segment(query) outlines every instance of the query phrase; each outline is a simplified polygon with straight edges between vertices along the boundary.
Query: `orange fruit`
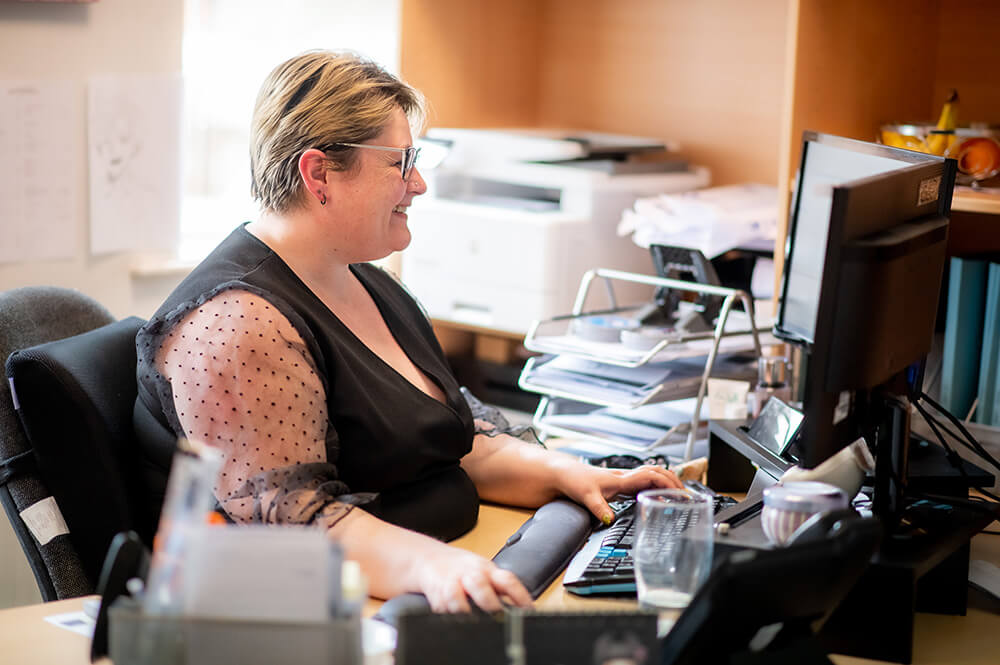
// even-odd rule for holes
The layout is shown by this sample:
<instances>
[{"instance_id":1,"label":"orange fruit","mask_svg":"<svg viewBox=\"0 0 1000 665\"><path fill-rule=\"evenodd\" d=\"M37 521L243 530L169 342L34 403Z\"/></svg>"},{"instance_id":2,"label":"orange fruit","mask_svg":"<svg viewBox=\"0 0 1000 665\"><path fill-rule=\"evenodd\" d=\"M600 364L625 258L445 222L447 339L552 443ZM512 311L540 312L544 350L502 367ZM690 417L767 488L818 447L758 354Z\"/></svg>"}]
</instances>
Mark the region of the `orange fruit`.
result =
<instances>
[{"instance_id":1,"label":"orange fruit","mask_svg":"<svg viewBox=\"0 0 1000 665\"><path fill-rule=\"evenodd\" d=\"M950 150L949 154L958 161L958 170L976 179L982 179L990 177L1000 171L1000 144L988 137L973 137L960 142Z\"/></svg>"}]
</instances>

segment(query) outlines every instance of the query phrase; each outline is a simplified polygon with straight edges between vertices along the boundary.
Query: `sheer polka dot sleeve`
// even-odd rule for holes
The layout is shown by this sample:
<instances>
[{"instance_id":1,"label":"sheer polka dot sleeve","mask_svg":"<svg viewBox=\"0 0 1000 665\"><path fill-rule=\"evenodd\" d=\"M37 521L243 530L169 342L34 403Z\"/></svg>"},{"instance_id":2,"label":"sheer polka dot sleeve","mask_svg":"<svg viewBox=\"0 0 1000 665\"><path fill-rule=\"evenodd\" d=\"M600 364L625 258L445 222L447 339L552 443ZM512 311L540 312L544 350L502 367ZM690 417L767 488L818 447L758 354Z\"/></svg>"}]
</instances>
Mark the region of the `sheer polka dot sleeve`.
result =
<instances>
[{"instance_id":1,"label":"sheer polka dot sleeve","mask_svg":"<svg viewBox=\"0 0 1000 665\"><path fill-rule=\"evenodd\" d=\"M219 293L187 314L164 337L156 355L156 367L169 383L176 414L186 436L221 448L225 460L214 491L221 506L236 522L293 523L318 523L330 527L366 497L353 494L338 477L336 467L327 459L326 442L331 435L324 389L303 339L285 316L261 296L235 289Z\"/></svg>"}]
</instances>

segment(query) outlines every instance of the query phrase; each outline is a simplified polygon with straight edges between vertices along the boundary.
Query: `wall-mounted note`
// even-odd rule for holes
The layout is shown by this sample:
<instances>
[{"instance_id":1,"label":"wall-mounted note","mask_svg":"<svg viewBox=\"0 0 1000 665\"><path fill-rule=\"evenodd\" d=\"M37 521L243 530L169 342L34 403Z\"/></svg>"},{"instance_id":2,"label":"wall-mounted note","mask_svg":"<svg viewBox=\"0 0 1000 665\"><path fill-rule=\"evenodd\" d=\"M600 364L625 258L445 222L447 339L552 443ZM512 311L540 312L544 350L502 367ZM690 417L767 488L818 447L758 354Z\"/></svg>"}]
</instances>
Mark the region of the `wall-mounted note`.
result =
<instances>
[{"instance_id":1,"label":"wall-mounted note","mask_svg":"<svg viewBox=\"0 0 1000 665\"><path fill-rule=\"evenodd\" d=\"M73 84L66 82L28 82L0 81L0 239L0 262L11 262L73 258L77 254L80 223L77 183L81 180L83 146L79 131L82 121L82 101Z\"/></svg>"},{"instance_id":2,"label":"wall-mounted note","mask_svg":"<svg viewBox=\"0 0 1000 665\"><path fill-rule=\"evenodd\" d=\"M88 115L90 186L90 250L94 254L128 250L171 250L177 246L180 209L180 132L181 86L179 77L170 75L116 76L105 75L91 78L89 86Z\"/></svg>"}]
</instances>

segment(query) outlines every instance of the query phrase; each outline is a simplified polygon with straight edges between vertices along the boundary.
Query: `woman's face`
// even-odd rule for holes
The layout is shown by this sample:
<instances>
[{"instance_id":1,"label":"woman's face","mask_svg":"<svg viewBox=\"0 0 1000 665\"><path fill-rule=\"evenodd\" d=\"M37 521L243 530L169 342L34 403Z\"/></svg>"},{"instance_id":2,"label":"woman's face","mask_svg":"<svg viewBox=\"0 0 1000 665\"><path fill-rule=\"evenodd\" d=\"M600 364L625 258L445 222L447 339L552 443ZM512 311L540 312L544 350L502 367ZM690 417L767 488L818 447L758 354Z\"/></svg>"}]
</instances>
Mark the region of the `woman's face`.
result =
<instances>
[{"instance_id":1,"label":"woman's face","mask_svg":"<svg viewBox=\"0 0 1000 665\"><path fill-rule=\"evenodd\" d=\"M401 152L355 148L358 154L356 168L348 172L330 172L338 186L332 193L337 197L329 209L337 216L338 246L346 256L342 257L346 263L376 260L407 247L411 238L407 223L407 209L415 197L426 191L426 184L415 166L411 171L407 182L402 179L400 163L403 157ZM383 132L365 143L375 146L406 148L413 144L408 120L402 110L397 108Z\"/></svg>"}]
</instances>

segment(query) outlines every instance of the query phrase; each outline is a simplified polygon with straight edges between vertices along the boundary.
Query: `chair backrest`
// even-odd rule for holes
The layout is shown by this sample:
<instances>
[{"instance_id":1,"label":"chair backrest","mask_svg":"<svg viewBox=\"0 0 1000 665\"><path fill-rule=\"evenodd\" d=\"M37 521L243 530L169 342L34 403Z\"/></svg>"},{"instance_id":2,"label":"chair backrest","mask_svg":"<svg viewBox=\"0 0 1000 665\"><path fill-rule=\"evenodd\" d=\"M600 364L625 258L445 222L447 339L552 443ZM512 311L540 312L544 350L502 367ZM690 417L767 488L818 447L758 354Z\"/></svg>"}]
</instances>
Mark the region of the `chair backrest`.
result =
<instances>
[{"instance_id":1,"label":"chair backrest","mask_svg":"<svg viewBox=\"0 0 1000 665\"><path fill-rule=\"evenodd\" d=\"M132 427L132 414L136 397L136 367L135 336L144 321L133 316L79 335L14 352L5 365L20 419L32 447L40 475L58 504L88 580L96 583L111 539L120 531L136 530L146 543L151 542L153 527L144 517L137 448Z\"/></svg>"},{"instance_id":2,"label":"chair backrest","mask_svg":"<svg viewBox=\"0 0 1000 665\"><path fill-rule=\"evenodd\" d=\"M138 526L130 510L129 464L134 447L130 416L135 397L135 359L134 336L142 321L135 318L114 322L109 312L94 300L75 291L52 287L31 287L0 293L0 358L7 358L9 382L0 384L0 498L29 561L44 601L93 593L104 553L115 531Z\"/></svg>"}]
</instances>

